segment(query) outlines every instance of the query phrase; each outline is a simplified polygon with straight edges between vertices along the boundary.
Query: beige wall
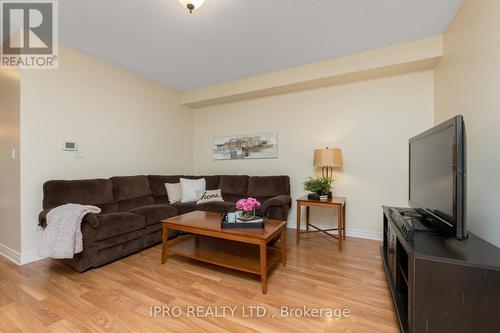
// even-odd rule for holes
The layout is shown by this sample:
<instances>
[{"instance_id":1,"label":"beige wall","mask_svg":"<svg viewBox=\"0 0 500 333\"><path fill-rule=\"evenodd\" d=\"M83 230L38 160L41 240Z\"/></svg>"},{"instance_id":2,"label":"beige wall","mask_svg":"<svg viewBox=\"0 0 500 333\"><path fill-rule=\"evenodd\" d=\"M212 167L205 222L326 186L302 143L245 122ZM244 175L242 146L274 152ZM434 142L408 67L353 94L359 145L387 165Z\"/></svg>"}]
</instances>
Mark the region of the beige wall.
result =
<instances>
[{"instance_id":1,"label":"beige wall","mask_svg":"<svg viewBox=\"0 0 500 333\"><path fill-rule=\"evenodd\" d=\"M324 88L208 107L196 110L194 114L194 173L267 175L282 174L291 176L293 199L305 193L302 182L316 171L312 165L313 149L327 146L343 148L345 166L337 175L336 194L348 196L347 223L349 233L366 237L381 237L381 204L407 205L408 189L408 138L432 126L433 118L433 71L423 71ZM211 152L213 136L259 132L277 131L279 139L279 159L269 160L213 161ZM313 210L312 217L324 225L333 224L331 212ZM295 221L295 209L292 210L289 221Z\"/></svg>"},{"instance_id":2,"label":"beige wall","mask_svg":"<svg viewBox=\"0 0 500 333\"><path fill-rule=\"evenodd\" d=\"M110 65L67 48L60 47L60 68L54 71L27 71L22 74L21 93L21 124L22 164L21 168L22 184L22 254L30 260L37 246L37 216L41 209L42 193L42 184L49 179L71 179L114 176L116 175L186 173L192 172L192 110L179 105L177 93L157 84ZM76 160L73 153L62 151L62 143L66 140L77 140L85 158Z\"/></svg>"},{"instance_id":3,"label":"beige wall","mask_svg":"<svg viewBox=\"0 0 500 333\"><path fill-rule=\"evenodd\" d=\"M331 59L324 61L258 75L234 81L218 84L189 91L182 92L180 96L181 104L196 108L200 108L219 104L300 91L352 82L385 77L398 74L430 69L434 68L437 62L443 54L442 34L428 38L411 41L391 46Z\"/></svg>"},{"instance_id":4,"label":"beige wall","mask_svg":"<svg viewBox=\"0 0 500 333\"><path fill-rule=\"evenodd\" d=\"M20 80L18 71L0 71L0 184L0 252L15 260L21 250L20 206L20 161L18 157L20 145ZM12 150L16 149L16 159L12 159Z\"/></svg>"},{"instance_id":5,"label":"beige wall","mask_svg":"<svg viewBox=\"0 0 500 333\"><path fill-rule=\"evenodd\" d=\"M500 231L498 215L498 207L500 196L500 178L498 174L500 167L500 155L499 151L500 135L499 127L500 117L500 0L466 0L444 35L444 56L435 70L435 123L443 121L457 114L462 114L466 123L468 152L468 216L469 230L500 246Z\"/></svg>"}]
</instances>

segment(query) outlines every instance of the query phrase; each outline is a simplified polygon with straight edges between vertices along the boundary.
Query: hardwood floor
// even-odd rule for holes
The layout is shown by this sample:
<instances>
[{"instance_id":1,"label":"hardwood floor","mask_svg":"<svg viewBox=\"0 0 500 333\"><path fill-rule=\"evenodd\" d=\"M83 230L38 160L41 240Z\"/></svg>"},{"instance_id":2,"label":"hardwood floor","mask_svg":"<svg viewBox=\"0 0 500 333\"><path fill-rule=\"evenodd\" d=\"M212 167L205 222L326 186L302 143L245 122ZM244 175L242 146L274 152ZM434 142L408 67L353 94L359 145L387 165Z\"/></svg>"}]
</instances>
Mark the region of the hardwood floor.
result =
<instances>
[{"instance_id":1,"label":"hardwood floor","mask_svg":"<svg viewBox=\"0 0 500 333\"><path fill-rule=\"evenodd\" d=\"M267 295L262 294L258 277L170 255L166 265L160 265L161 249L160 245L106 266L81 274L73 271L57 261L49 259L20 267L0 256L0 332L266 332L398 332L396 318L379 254L379 242L348 237L344 244L344 251L339 254L336 242L329 237L316 234L303 235L299 247L295 246L294 230L287 230L287 266L283 267L277 263L269 274ZM349 309L350 315L341 319L329 318L325 311L321 317L283 317L281 311L282 306L301 309L326 308ZM179 319L160 314L151 317L152 309L166 309L177 316L176 308L183 310ZM250 316L251 306L262 306L259 311L266 312L264 317ZM195 305L206 312L212 310L213 316L194 316ZM226 307L226 316L222 317L223 306L235 306L234 317Z\"/></svg>"}]
</instances>

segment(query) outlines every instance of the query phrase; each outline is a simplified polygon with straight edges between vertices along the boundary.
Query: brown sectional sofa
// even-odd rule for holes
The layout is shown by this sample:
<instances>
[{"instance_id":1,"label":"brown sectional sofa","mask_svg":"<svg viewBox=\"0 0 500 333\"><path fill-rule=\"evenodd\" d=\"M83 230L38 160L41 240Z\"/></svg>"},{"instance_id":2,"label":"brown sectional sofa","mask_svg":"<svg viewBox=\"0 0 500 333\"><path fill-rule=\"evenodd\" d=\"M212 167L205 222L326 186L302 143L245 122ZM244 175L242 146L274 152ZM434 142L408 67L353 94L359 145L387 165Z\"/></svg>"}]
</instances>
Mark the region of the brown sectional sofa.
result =
<instances>
[{"instance_id":1,"label":"brown sectional sofa","mask_svg":"<svg viewBox=\"0 0 500 333\"><path fill-rule=\"evenodd\" d=\"M69 181L59 180L49 181L44 184L43 210L39 216L39 223L42 227L46 225L46 215L52 208L69 203L74 203L97 206L102 209L100 214L87 214L82 223L82 227L84 250L72 259L64 260L67 264L80 272L109 263L161 242L161 220L196 210L224 213L235 210L235 202L241 198L254 197L262 203L259 213L274 219L286 220L291 205L290 190L290 181L288 176L275 176L259 177L226 175L218 176L171 176L152 175L142 176L113 177L108 179L73 180ZM224 202L212 202L199 205L195 203L180 203L170 204L164 183L178 183L180 178L206 178L207 190L221 189ZM169 231L168 238L176 237L178 233Z\"/></svg>"}]
</instances>

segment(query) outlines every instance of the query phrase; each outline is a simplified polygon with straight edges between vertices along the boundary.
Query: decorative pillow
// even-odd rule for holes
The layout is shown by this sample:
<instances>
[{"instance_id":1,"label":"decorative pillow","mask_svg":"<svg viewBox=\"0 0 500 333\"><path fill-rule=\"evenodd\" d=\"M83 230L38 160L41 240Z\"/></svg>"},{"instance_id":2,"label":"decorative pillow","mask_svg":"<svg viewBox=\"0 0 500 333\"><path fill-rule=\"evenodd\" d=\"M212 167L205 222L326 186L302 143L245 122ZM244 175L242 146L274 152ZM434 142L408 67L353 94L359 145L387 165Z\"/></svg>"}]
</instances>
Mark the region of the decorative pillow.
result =
<instances>
[{"instance_id":1,"label":"decorative pillow","mask_svg":"<svg viewBox=\"0 0 500 333\"><path fill-rule=\"evenodd\" d=\"M198 200L202 197L205 192L204 190L197 190L196 192L196 196Z\"/></svg>"},{"instance_id":2,"label":"decorative pillow","mask_svg":"<svg viewBox=\"0 0 500 333\"><path fill-rule=\"evenodd\" d=\"M181 201L182 199L182 191L181 184L179 183L164 183L165 186L170 204L176 203Z\"/></svg>"},{"instance_id":3,"label":"decorative pillow","mask_svg":"<svg viewBox=\"0 0 500 333\"><path fill-rule=\"evenodd\" d=\"M181 178L180 181L182 192L182 201L180 201L184 203L189 202L194 202L198 200L197 191L206 191L206 182L205 178L197 179L189 179Z\"/></svg>"},{"instance_id":4,"label":"decorative pillow","mask_svg":"<svg viewBox=\"0 0 500 333\"><path fill-rule=\"evenodd\" d=\"M224 201L222 197L221 190L222 189L217 189L219 190L209 190L205 191L197 202L197 204L220 201Z\"/></svg>"}]
</instances>

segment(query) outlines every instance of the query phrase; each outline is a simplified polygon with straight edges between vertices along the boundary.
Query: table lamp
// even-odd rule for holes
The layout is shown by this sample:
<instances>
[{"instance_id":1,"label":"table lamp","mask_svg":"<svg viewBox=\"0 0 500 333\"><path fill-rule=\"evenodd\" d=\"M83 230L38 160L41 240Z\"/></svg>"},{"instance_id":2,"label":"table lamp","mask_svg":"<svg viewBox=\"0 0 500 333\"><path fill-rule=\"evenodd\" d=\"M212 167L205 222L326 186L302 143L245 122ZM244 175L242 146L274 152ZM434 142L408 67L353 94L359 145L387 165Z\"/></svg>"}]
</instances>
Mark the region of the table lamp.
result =
<instances>
[{"instance_id":1,"label":"table lamp","mask_svg":"<svg viewBox=\"0 0 500 333\"><path fill-rule=\"evenodd\" d=\"M314 167L321 167L322 171L322 177L326 178L333 179L333 168L337 167L341 167L343 164L341 149L333 149L327 148L323 149L319 149L315 150L314 155Z\"/></svg>"}]
</instances>

